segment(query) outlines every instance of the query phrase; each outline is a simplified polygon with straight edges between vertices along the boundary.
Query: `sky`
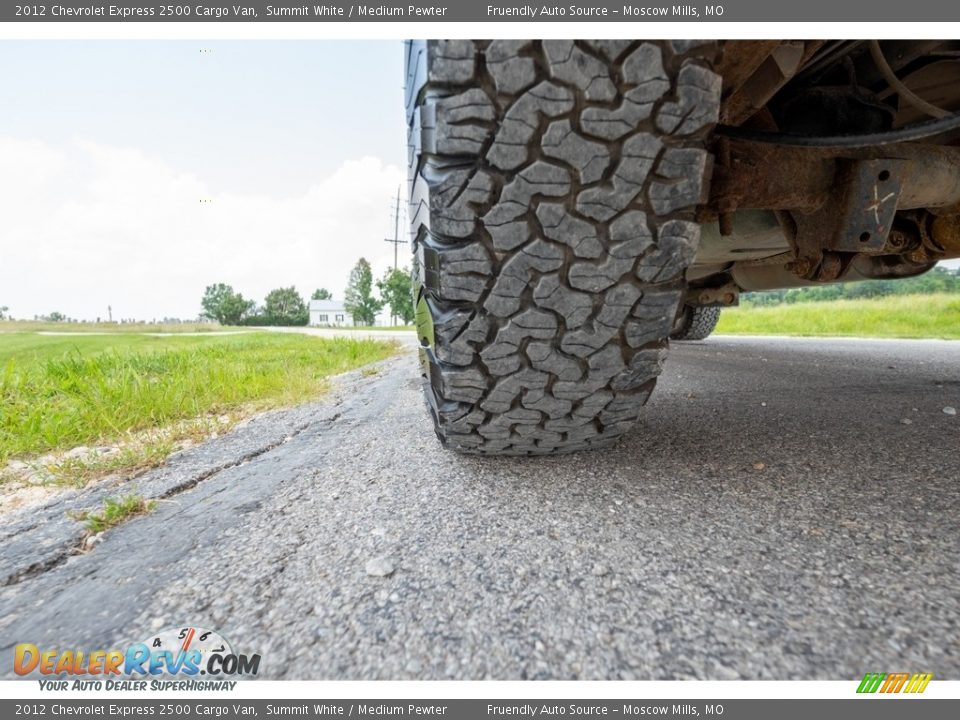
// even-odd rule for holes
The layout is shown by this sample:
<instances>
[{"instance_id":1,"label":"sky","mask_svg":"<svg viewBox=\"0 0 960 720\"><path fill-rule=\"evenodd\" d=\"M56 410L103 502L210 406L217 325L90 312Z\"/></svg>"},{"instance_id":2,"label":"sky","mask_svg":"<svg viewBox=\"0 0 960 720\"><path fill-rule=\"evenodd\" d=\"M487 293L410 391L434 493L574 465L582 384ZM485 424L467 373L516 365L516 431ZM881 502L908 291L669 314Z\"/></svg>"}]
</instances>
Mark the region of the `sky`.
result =
<instances>
[{"instance_id":1,"label":"sky","mask_svg":"<svg viewBox=\"0 0 960 720\"><path fill-rule=\"evenodd\" d=\"M397 41L325 41L0 41L0 46L0 161L0 306L9 306L12 317L29 318L57 311L78 319L106 319L110 305L114 319L196 318L205 286L222 281L259 303L271 289L293 285L306 297L322 286L342 300L350 270L361 255L370 260L378 277L393 265L393 209L398 188L405 183L402 44ZM399 265L409 264L409 246L401 245ZM400 238L407 237L401 215Z\"/></svg>"},{"instance_id":2,"label":"sky","mask_svg":"<svg viewBox=\"0 0 960 720\"><path fill-rule=\"evenodd\" d=\"M368 258L378 278L393 264L393 209L398 188L406 183L402 45L399 41L0 41L0 244L0 303L17 319L58 312L77 319L118 319L196 318L205 286L222 281L260 304L271 289L293 285L306 297L322 286L342 300L350 270L361 256ZM409 263L409 246L399 246L400 266ZM405 239L405 217L400 219L400 234Z\"/></svg>"}]
</instances>

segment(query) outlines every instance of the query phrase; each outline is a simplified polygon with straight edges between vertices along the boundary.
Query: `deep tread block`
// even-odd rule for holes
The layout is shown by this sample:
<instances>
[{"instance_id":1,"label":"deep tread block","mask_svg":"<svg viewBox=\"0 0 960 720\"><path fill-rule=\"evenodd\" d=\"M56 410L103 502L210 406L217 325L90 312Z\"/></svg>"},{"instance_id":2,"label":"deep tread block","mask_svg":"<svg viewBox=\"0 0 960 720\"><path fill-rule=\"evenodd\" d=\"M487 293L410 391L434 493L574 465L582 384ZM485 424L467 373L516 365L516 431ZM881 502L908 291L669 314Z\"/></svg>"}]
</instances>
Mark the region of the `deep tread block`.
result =
<instances>
[{"instance_id":1,"label":"deep tread block","mask_svg":"<svg viewBox=\"0 0 960 720\"><path fill-rule=\"evenodd\" d=\"M588 140L574 132L569 120L564 119L553 123L549 126L541 142L543 153L549 157L559 159L576 168L582 183L587 184L598 181L610 163L610 155L608 149L601 143Z\"/></svg>"},{"instance_id":2,"label":"deep tread block","mask_svg":"<svg viewBox=\"0 0 960 720\"><path fill-rule=\"evenodd\" d=\"M531 143L537 133L541 116L556 117L573 110L574 98L570 90L550 82L544 81L527 91L510 106L502 120L494 141L485 158L492 164L503 170L512 170L525 165L529 161Z\"/></svg>"},{"instance_id":3,"label":"deep tread block","mask_svg":"<svg viewBox=\"0 0 960 720\"><path fill-rule=\"evenodd\" d=\"M421 110L419 118L421 125L421 147L424 152L454 156L475 154L481 151L492 131L489 125L495 118L495 111L489 97L481 89L473 89L457 95L440 99L436 103L426 106Z\"/></svg>"},{"instance_id":4,"label":"deep tread block","mask_svg":"<svg viewBox=\"0 0 960 720\"><path fill-rule=\"evenodd\" d=\"M586 258L599 258L605 250L599 240L597 230L590 222L577 218L570 214L562 204L557 203L541 202L536 211L536 215L543 229L544 234L548 239L568 245L577 257Z\"/></svg>"},{"instance_id":5,"label":"deep tread block","mask_svg":"<svg viewBox=\"0 0 960 720\"><path fill-rule=\"evenodd\" d=\"M699 65L687 62L682 68L678 80L677 101L665 104L660 110L657 116L657 127L666 132L675 135L684 135L697 132L707 125L712 125L717 122L719 103L722 86L720 77Z\"/></svg>"},{"instance_id":6,"label":"deep tread block","mask_svg":"<svg viewBox=\"0 0 960 720\"><path fill-rule=\"evenodd\" d=\"M544 40L542 45L553 77L580 88L585 98L591 101L609 101L614 99L617 91L611 79L607 64L579 49L572 40Z\"/></svg>"},{"instance_id":7,"label":"deep tread block","mask_svg":"<svg viewBox=\"0 0 960 720\"><path fill-rule=\"evenodd\" d=\"M590 188L581 192L577 198L577 208L582 214L600 221L609 220L631 204L634 199L641 191L662 147L661 140L647 133L639 133L628 138L623 144L621 159L609 185ZM693 161L688 156L676 156L675 164Z\"/></svg>"},{"instance_id":8,"label":"deep tread block","mask_svg":"<svg viewBox=\"0 0 960 720\"><path fill-rule=\"evenodd\" d=\"M486 49L485 56L487 68L494 81L497 91L502 94L514 94L536 81L536 70L534 60L530 57L521 56L520 53L532 45L532 41L504 40L494 40Z\"/></svg>"}]
</instances>

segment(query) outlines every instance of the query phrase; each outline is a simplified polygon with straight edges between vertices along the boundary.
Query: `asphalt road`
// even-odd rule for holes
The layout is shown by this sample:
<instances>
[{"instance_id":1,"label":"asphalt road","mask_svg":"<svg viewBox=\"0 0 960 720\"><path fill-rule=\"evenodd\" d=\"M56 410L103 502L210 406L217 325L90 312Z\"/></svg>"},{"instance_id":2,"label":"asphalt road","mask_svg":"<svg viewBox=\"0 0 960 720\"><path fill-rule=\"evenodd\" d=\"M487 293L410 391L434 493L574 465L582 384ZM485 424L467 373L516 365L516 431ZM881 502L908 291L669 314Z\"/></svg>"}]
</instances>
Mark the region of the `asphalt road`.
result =
<instances>
[{"instance_id":1,"label":"asphalt road","mask_svg":"<svg viewBox=\"0 0 960 720\"><path fill-rule=\"evenodd\" d=\"M89 553L70 555L80 531L63 510L99 499L80 493L6 525L0 533L0 564L8 583L0 592L0 673L11 673L12 644L28 641L50 646L103 649L141 640L162 628L191 624L220 629L240 651L262 653L265 677L295 679L566 679L854 679L869 671L931 671L939 678L960 679L960 417L943 413L944 406L960 407L960 343L749 338L717 338L677 346L637 431L610 451L542 459L481 459L441 452L424 412L413 353L385 363L377 376L350 375L325 403L264 416L226 437L189 451L136 482L142 493L162 498L154 512L113 530Z\"/></svg>"}]
</instances>

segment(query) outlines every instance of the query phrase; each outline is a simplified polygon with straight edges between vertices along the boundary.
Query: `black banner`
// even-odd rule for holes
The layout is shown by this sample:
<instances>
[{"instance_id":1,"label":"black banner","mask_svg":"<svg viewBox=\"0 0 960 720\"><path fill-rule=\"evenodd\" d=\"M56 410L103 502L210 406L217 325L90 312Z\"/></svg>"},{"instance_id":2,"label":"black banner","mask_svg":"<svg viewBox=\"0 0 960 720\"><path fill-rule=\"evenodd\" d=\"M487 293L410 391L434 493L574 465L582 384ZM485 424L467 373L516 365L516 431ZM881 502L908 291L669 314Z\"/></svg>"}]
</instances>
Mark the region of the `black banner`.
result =
<instances>
[{"instance_id":1,"label":"black banner","mask_svg":"<svg viewBox=\"0 0 960 720\"><path fill-rule=\"evenodd\" d=\"M871 0L867 2L838 3L833 0L807 0L791 3L773 3L766 0L729 0L719 3L668 4L651 1L595 0L557 4L502 0L492 3L475 0L459 0L445 3L439 0L415 0L406 3L360 4L337 2L304 3L246 0L238 4L223 2L159 2L131 0L62 0L49 3L0 3L0 21L11 22L425 22L597 22L620 23L679 22L699 23L708 22L943 22L960 21L960 3L944 0Z\"/></svg>"},{"instance_id":2,"label":"black banner","mask_svg":"<svg viewBox=\"0 0 960 720\"><path fill-rule=\"evenodd\" d=\"M392 700L244 700L240 699L192 700L188 698L127 700L120 699L0 701L0 716L5 718L70 716L75 717L120 718L170 716L184 720L217 718L288 717L321 719L332 718L372 719L377 718L439 718L461 720L510 719L521 720L567 718L598 720L609 718L721 718L725 720L797 720L842 718L852 720L859 718L874 720L932 720L959 716L960 701L873 696L838 700L744 699L708 700L494 700L482 699Z\"/></svg>"}]
</instances>

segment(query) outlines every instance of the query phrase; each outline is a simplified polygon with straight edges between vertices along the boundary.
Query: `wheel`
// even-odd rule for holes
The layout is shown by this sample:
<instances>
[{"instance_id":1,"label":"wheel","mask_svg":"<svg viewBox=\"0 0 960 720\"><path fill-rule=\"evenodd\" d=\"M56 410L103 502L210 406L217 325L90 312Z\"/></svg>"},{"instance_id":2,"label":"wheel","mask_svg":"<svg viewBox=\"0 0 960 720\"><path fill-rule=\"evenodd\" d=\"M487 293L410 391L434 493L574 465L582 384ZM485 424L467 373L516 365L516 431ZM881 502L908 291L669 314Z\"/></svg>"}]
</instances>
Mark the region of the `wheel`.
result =
<instances>
[{"instance_id":1,"label":"wheel","mask_svg":"<svg viewBox=\"0 0 960 720\"><path fill-rule=\"evenodd\" d=\"M680 312L670 339L681 341L688 340L702 340L708 337L714 330L719 320L721 307L685 306Z\"/></svg>"},{"instance_id":2,"label":"wheel","mask_svg":"<svg viewBox=\"0 0 960 720\"><path fill-rule=\"evenodd\" d=\"M406 96L409 143L410 212L416 286L417 322L426 398L440 439L448 447L470 453L527 455L574 451L607 444L633 426L661 371L674 318L684 293L684 269L692 261L700 237L693 210L704 200L711 159L704 146L718 115L721 81L710 68L717 50L714 43L606 41L450 41L408 42Z\"/></svg>"}]
</instances>

